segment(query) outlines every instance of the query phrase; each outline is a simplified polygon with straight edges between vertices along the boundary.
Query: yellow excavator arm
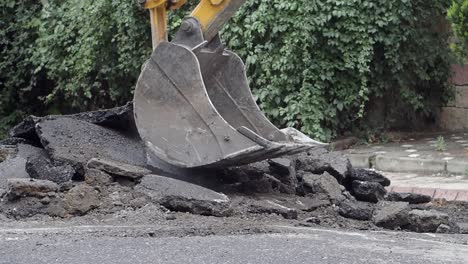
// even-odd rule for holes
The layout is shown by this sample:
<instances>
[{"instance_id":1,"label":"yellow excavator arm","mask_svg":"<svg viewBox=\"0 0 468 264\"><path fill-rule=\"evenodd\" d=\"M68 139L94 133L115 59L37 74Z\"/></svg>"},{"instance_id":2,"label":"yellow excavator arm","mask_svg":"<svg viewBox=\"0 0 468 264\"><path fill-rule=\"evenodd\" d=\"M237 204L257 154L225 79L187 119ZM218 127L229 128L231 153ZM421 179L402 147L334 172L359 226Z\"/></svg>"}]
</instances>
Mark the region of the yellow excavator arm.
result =
<instances>
[{"instance_id":1,"label":"yellow excavator arm","mask_svg":"<svg viewBox=\"0 0 468 264\"><path fill-rule=\"evenodd\" d=\"M234 14L245 1L246 0L201 0L194 10L192 12L190 16L195 18L200 22L204 37L207 41L211 40L217 34L221 28ZM186 3L186 0L141 0L145 8L149 10L151 23L153 50L160 42L167 41L167 18L166 11L167 9L174 10L179 8Z\"/></svg>"}]
</instances>

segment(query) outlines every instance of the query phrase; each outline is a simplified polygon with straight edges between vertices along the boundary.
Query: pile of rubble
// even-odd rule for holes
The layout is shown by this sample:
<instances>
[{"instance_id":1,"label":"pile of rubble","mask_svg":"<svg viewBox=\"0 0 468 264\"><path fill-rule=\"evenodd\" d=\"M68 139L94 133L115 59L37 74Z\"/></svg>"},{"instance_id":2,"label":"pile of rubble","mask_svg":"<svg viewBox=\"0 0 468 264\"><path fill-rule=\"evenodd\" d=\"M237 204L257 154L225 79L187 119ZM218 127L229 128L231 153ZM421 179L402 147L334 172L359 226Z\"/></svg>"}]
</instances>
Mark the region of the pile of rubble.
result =
<instances>
[{"instance_id":1,"label":"pile of rubble","mask_svg":"<svg viewBox=\"0 0 468 264\"><path fill-rule=\"evenodd\" d=\"M275 214L301 225L356 226L370 228L402 229L418 232L433 232L456 233L460 230L447 214L434 210L429 196L406 193L387 193L385 187L390 186L390 181L377 172L352 168L348 159L340 153L317 149L298 155L274 159L242 166L215 170L213 169L174 171L147 166L145 149L135 130L131 103L117 108L65 116L29 117L10 131L10 138L0 141L0 213L10 218L23 218L39 215L66 218L88 214L113 214L125 210L137 210L149 205L156 205L170 212L186 212L197 215L227 217L265 215Z\"/></svg>"}]
</instances>

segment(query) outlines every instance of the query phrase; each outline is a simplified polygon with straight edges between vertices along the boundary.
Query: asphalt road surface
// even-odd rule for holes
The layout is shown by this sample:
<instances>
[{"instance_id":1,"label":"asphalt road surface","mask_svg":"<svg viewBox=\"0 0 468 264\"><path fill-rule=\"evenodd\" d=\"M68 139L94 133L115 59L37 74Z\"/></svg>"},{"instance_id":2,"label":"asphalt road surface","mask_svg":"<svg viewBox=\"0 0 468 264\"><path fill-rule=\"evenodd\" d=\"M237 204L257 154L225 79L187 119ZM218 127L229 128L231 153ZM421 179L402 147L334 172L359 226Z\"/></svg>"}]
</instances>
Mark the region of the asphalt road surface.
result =
<instances>
[{"instance_id":1,"label":"asphalt road surface","mask_svg":"<svg viewBox=\"0 0 468 264\"><path fill-rule=\"evenodd\" d=\"M410 263L415 264L468 263L468 235L456 235L422 234L389 232L349 231L310 228L273 226L279 232L270 234L192 236L175 237L167 236L158 236L158 231L146 232L156 229L143 226L70 226L72 227L12 228L0 228L0 264L14 264L25 263L29 264L52 263L80 264L87 263L109 264L124 263L193 263L197 264L208 263L276 263L280 264L311 263Z\"/></svg>"}]
</instances>

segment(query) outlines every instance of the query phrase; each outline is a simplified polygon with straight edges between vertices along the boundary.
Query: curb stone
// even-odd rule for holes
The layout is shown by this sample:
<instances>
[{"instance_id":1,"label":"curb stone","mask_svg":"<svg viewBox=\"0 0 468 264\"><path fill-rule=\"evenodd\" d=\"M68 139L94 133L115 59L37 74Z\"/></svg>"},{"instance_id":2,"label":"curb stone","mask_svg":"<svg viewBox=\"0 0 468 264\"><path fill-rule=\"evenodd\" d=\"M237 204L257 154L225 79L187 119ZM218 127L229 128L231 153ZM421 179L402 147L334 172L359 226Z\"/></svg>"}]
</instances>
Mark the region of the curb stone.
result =
<instances>
[{"instance_id":1,"label":"curb stone","mask_svg":"<svg viewBox=\"0 0 468 264\"><path fill-rule=\"evenodd\" d=\"M432 197L432 199L444 199L448 201L468 201L468 190L452 190L448 189L426 188L419 188L405 187L395 186L391 186L386 188L390 192L410 192L412 193L428 195Z\"/></svg>"},{"instance_id":2,"label":"curb stone","mask_svg":"<svg viewBox=\"0 0 468 264\"><path fill-rule=\"evenodd\" d=\"M446 161L442 161L429 159L422 159L402 157L389 157L381 155L377 155L375 163L375 168L382 171L397 172L442 172L446 171Z\"/></svg>"}]
</instances>

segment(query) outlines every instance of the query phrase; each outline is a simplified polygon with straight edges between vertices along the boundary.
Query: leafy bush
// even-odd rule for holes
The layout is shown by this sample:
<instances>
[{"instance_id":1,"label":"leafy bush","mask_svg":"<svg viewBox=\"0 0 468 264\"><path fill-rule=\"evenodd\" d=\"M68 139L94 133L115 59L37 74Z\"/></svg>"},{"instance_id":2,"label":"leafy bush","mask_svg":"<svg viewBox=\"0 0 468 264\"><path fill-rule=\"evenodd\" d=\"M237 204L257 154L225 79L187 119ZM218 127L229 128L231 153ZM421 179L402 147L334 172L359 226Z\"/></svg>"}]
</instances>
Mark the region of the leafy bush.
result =
<instances>
[{"instance_id":1,"label":"leafy bush","mask_svg":"<svg viewBox=\"0 0 468 264\"><path fill-rule=\"evenodd\" d=\"M142 64L148 57L151 51L150 32L147 14L132 1L122 0L86 0L10 1L0 1L1 12L0 27L0 40L2 61L0 61L0 138L4 136L8 129L27 114L66 113L113 106L123 103L131 99L131 94Z\"/></svg>"},{"instance_id":2,"label":"leafy bush","mask_svg":"<svg viewBox=\"0 0 468 264\"><path fill-rule=\"evenodd\" d=\"M297 126L304 132L325 140L358 125L364 114L373 109L367 109L369 98L384 97L387 103L393 103L386 111L387 116L382 118L388 121L403 112L408 116L413 113L431 115L434 105L430 98L443 98L448 90L449 62L450 52L447 47L445 33L438 28L450 1L444 0L389 0L385 1L363 0L318 0L314 1L248 0L223 35L229 46L235 50L245 59L251 83L264 111L280 125Z\"/></svg>"},{"instance_id":3,"label":"leafy bush","mask_svg":"<svg viewBox=\"0 0 468 264\"><path fill-rule=\"evenodd\" d=\"M136 81L142 64L151 52L149 23L146 18L144 11L139 9L134 1L122 0L50 0L43 6L39 35L36 44L35 61L39 62L37 70L42 70L47 73L47 77L55 83L54 88L47 98L46 102L55 102L61 100L66 100L68 106L76 110L100 107L123 103L131 98L131 91Z\"/></svg>"},{"instance_id":4,"label":"leafy bush","mask_svg":"<svg viewBox=\"0 0 468 264\"><path fill-rule=\"evenodd\" d=\"M466 59L468 56L468 0L453 0L452 6L450 8L448 14L453 26L452 27L454 32L457 39L453 47L454 49L460 57Z\"/></svg>"},{"instance_id":5,"label":"leafy bush","mask_svg":"<svg viewBox=\"0 0 468 264\"><path fill-rule=\"evenodd\" d=\"M5 134L10 127L20 120L23 115L28 112L40 112L41 108L38 104L34 104L32 98L36 97L38 91L33 89L36 84L41 82L40 77L34 73L34 65L30 59L34 52L34 42L37 37L37 19L41 6L37 1L27 0L23 1L0 1L0 90L0 137Z\"/></svg>"},{"instance_id":6,"label":"leafy bush","mask_svg":"<svg viewBox=\"0 0 468 264\"><path fill-rule=\"evenodd\" d=\"M385 1L365 0L248 0L223 31L222 37L230 48L239 53L246 63L250 84L263 110L278 126L294 126L319 139L327 140L354 127L362 127L363 119L375 109L369 102L379 102L374 98L384 98L385 110L384 121L388 123L400 114L407 119L416 114L431 115L433 107L448 93L449 55L445 33L438 29L450 0L389 0ZM11 123L24 113L69 112L117 105L129 100L142 64L149 56L151 51L150 30L147 13L129 0L64 0L32 1L5 1L1 2L2 12L0 33L3 59L0 63L0 75L2 99L0 107L0 124ZM172 33L195 3L191 2L181 10L170 13L170 28Z\"/></svg>"}]
</instances>

